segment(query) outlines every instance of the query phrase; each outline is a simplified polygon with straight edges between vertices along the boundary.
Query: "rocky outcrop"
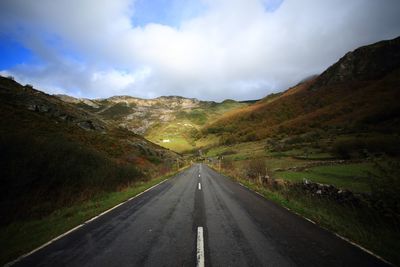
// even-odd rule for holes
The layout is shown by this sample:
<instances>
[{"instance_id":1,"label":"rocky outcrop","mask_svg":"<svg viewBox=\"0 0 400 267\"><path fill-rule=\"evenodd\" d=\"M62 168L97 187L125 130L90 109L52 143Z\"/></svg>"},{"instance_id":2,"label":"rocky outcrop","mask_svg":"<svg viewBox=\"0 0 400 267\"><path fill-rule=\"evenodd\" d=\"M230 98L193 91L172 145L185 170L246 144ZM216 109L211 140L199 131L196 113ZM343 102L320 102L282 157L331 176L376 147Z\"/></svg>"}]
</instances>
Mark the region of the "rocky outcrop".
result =
<instances>
[{"instance_id":1,"label":"rocky outcrop","mask_svg":"<svg viewBox=\"0 0 400 267\"><path fill-rule=\"evenodd\" d=\"M211 107L215 107L219 105L234 104L238 102L231 100L226 100L222 103L218 103L211 101L203 101L193 98L187 98L179 96L163 96L152 99L145 99L128 96L115 96L107 98L97 99L76 98L64 95L57 95L55 96L63 101L73 105L80 110L91 113L105 121L112 124L117 125L137 134L141 135L145 135L154 127L172 122L190 114L194 117L197 115L190 113L197 109L206 110Z\"/></svg>"},{"instance_id":2,"label":"rocky outcrop","mask_svg":"<svg viewBox=\"0 0 400 267\"><path fill-rule=\"evenodd\" d=\"M322 86L352 81L364 81L380 79L392 71L400 67L400 37L391 40L383 41L370 45L361 47L353 51L346 54L336 63L330 67L319 76L314 84L313 88L317 88Z\"/></svg>"},{"instance_id":3,"label":"rocky outcrop","mask_svg":"<svg viewBox=\"0 0 400 267\"><path fill-rule=\"evenodd\" d=\"M205 102L194 98L186 98L178 96L163 96L152 99L145 99L128 96L115 96L108 98L104 99L100 99L97 101L106 101L112 103L124 103L133 106L143 107L164 108L174 109L179 108L186 109L195 108L200 106L201 102Z\"/></svg>"},{"instance_id":4,"label":"rocky outcrop","mask_svg":"<svg viewBox=\"0 0 400 267\"><path fill-rule=\"evenodd\" d=\"M300 186L301 189L308 194L315 196L318 196L323 198L327 198L335 201L339 203L356 204L360 202L359 198L354 195L351 191L337 188L335 186L326 184L317 183L304 179L301 184L294 184L294 186Z\"/></svg>"},{"instance_id":5,"label":"rocky outcrop","mask_svg":"<svg viewBox=\"0 0 400 267\"><path fill-rule=\"evenodd\" d=\"M98 109L96 108L100 108L100 106L95 102L89 99L83 98L77 98L66 95L60 94L56 95L55 96L65 102L73 104L78 104L82 103L86 105Z\"/></svg>"},{"instance_id":6,"label":"rocky outcrop","mask_svg":"<svg viewBox=\"0 0 400 267\"><path fill-rule=\"evenodd\" d=\"M71 123L87 131L96 131L105 132L107 128L107 124L97 118L92 114L82 110L77 109L69 103L77 103L77 101L83 101L67 96L61 96L65 100L62 101L57 97L49 95L35 89L30 85L23 86L13 80L8 78L0 77L0 96L4 104L8 104L16 107L20 107L28 110L42 114L56 121L61 122L61 121Z\"/></svg>"}]
</instances>

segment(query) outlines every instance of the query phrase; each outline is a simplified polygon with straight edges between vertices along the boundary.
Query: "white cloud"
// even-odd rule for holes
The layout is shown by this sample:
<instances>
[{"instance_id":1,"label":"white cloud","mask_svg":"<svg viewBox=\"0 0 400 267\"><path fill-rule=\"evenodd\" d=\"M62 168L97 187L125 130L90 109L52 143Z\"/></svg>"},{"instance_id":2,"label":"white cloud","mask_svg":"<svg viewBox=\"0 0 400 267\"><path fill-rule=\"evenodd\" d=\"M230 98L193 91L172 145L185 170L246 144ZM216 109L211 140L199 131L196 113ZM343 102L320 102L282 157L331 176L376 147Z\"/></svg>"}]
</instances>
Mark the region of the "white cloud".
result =
<instances>
[{"instance_id":1,"label":"white cloud","mask_svg":"<svg viewBox=\"0 0 400 267\"><path fill-rule=\"evenodd\" d=\"M400 18L397 13L400 8L400 2L396 0L327 0L323 1L301 0L286 0L279 7L279 1L265 0L203 0L208 9L196 17L182 21L179 27L156 24L149 24L142 27L131 25L131 17L134 13L134 2L126 0L104 1L90 0L83 1L77 0L64 1L42 0L33 1L7 0L0 3L0 31L12 33L45 62L39 66L19 66L7 71L48 91L57 87L70 94L93 97L102 97L117 94L128 94L141 97L152 97L162 95L180 95L205 99L221 100L225 98L246 99L259 98L273 91L284 89L311 74L319 73L348 51L362 45L400 35ZM70 59L69 55L78 55L79 60ZM271 6L272 12L265 7Z\"/></svg>"}]
</instances>

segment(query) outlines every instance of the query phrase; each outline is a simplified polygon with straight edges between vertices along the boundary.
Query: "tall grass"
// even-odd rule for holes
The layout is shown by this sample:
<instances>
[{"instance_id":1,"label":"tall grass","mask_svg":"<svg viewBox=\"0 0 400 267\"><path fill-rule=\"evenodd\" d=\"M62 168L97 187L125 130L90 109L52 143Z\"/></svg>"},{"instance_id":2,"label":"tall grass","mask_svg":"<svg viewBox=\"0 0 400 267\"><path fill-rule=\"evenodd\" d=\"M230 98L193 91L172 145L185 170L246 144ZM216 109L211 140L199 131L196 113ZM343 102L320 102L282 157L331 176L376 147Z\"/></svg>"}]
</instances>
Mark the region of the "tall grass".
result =
<instances>
[{"instance_id":1,"label":"tall grass","mask_svg":"<svg viewBox=\"0 0 400 267\"><path fill-rule=\"evenodd\" d=\"M145 177L134 166L115 162L103 154L99 152L67 139L61 135L53 134L45 137L13 134L1 134L0 139L0 158L1 180L2 186L0 190L0 212L10 215L2 217L0 224L7 224L17 219L38 218L46 215L59 208L86 200L102 192L109 192L114 191L123 186L139 180Z\"/></svg>"}]
</instances>

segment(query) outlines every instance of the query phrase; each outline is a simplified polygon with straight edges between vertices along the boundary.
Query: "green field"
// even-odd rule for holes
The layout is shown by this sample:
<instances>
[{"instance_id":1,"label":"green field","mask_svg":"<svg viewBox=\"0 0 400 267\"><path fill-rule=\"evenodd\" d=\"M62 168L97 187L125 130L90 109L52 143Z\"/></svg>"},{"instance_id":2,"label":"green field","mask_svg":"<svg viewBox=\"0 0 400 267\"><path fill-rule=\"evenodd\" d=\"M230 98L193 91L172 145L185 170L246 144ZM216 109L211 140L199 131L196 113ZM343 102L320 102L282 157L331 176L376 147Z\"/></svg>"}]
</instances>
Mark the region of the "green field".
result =
<instances>
[{"instance_id":1,"label":"green field","mask_svg":"<svg viewBox=\"0 0 400 267\"><path fill-rule=\"evenodd\" d=\"M321 166L310 168L304 171L284 171L275 173L275 177L278 178L295 182L300 182L305 179L315 182L334 185L339 188L346 189L356 192L370 192L370 173L374 173L374 167L372 163L358 163L356 164L330 165L326 166Z\"/></svg>"},{"instance_id":2,"label":"green field","mask_svg":"<svg viewBox=\"0 0 400 267\"><path fill-rule=\"evenodd\" d=\"M266 156L266 152L264 148L264 141L258 141L256 142L250 142L235 144L229 146L223 145L225 146L219 146L211 148L207 151L206 156L209 157L213 157L222 156L227 159L235 160L235 161L248 159L262 157Z\"/></svg>"},{"instance_id":3,"label":"green field","mask_svg":"<svg viewBox=\"0 0 400 267\"><path fill-rule=\"evenodd\" d=\"M180 153L188 152L219 143L219 137L212 135L203 136L200 131L209 123L216 120L225 113L238 108L248 105L248 104L228 100L221 103L206 103L199 107L191 110L179 110L174 113L175 118L171 121L155 123L145 134L145 137L149 140L159 145Z\"/></svg>"}]
</instances>

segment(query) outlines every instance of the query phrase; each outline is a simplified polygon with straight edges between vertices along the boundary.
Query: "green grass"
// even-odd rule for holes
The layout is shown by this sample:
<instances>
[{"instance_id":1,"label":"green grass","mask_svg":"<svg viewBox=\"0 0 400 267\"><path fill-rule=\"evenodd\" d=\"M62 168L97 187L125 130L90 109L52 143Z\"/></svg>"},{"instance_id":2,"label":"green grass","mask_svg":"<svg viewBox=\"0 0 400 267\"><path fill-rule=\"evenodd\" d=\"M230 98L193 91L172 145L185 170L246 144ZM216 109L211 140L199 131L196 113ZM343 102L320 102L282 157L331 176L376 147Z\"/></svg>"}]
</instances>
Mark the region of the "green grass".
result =
<instances>
[{"instance_id":1,"label":"green grass","mask_svg":"<svg viewBox=\"0 0 400 267\"><path fill-rule=\"evenodd\" d=\"M306 166L312 162L313 161L300 159L289 157L268 157L266 160L267 169L273 171L277 169L284 169L292 167L302 167Z\"/></svg>"},{"instance_id":2,"label":"green grass","mask_svg":"<svg viewBox=\"0 0 400 267\"><path fill-rule=\"evenodd\" d=\"M276 172L274 177L296 182L302 181L304 179L310 180L315 182L334 185L339 188L346 189L356 192L370 192L369 177L369 173L374 171L373 163L358 163L356 164L347 164L323 166L314 167L304 171L290 171Z\"/></svg>"},{"instance_id":3,"label":"green grass","mask_svg":"<svg viewBox=\"0 0 400 267\"><path fill-rule=\"evenodd\" d=\"M108 119L120 118L124 116L128 115L132 112L132 108L126 104L124 103L117 103L103 111L100 111L101 115Z\"/></svg>"},{"instance_id":4,"label":"green grass","mask_svg":"<svg viewBox=\"0 0 400 267\"><path fill-rule=\"evenodd\" d=\"M212 135L210 134L195 141L196 145L196 148L202 148L211 146L217 144L219 141L219 137L215 135Z\"/></svg>"},{"instance_id":5,"label":"green grass","mask_svg":"<svg viewBox=\"0 0 400 267\"><path fill-rule=\"evenodd\" d=\"M161 146L172 150L181 153L185 151L192 150L194 147L194 141L190 134L193 129L197 129L195 125L191 122L187 120L179 120L168 123L161 124L156 127L149 130L146 134L146 138L151 141ZM167 138L171 142L164 142L161 140L166 140Z\"/></svg>"},{"instance_id":6,"label":"green grass","mask_svg":"<svg viewBox=\"0 0 400 267\"><path fill-rule=\"evenodd\" d=\"M134 196L156 184L176 174L176 172L146 182L139 182L119 192L105 193L91 200L66 208L62 208L43 218L34 220L16 222L6 227L0 228L0 259L0 264L2 265L16 258L21 255L30 251L59 235L110 208Z\"/></svg>"},{"instance_id":7,"label":"green grass","mask_svg":"<svg viewBox=\"0 0 400 267\"><path fill-rule=\"evenodd\" d=\"M170 140L170 142L168 143L158 143L161 145L166 148L170 149L177 152L184 152L190 150L194 148L188 141L187 139L177 136L179 137L174 137L166 138Z\"/></svg>"},{"instance_id":8,"label":"green grass","mask_svg":"<svg viewBox=\"0 0 400 267\"><path fill-rule=\"evenodd\" d=\"M400 230L399 226L394 225L383 220L381 216L373 213L369 209L342 205L337 204L331 201L326 201L286 190L278 190L272 191L258 184L245 179L237 178L231 178L240 182L249 188L260 193L266 198L271 200L301 215L314 221L321 226L339 234L349 239L374 252L387 260L396 264L400 264L400 257L398 251L400 251ZM353 169L356 172L357 166Z\"/></svg>"},{"instance_id":9,"label":"green grass","mask_svg":"<svg viewBox=\"0 0 400 267\"><path fill-rule=\"evenodd\" d=\"M203 125L207 122L208 118L206 111L207 110L199 109L194 109L192 110L187 112L185 111L181 111L177 112L176 117L176 118L181 120L186 119L190 121L192 123L199 125Z\"/></svg>"},{"instance_id":10,"label":"green grass","mask_svg":"<svg viewBox=\"0 0 400 267\"><path fill-rule=\"evenodd\" d=\"M194 133L200 133L201 129L209 123L215 120L225 113L236 108L247 106L247 103L240 103L233 101L226 101L221 103L203 103L200 107L189 110L178 110L175 114L176 118L174 120L164 123L156 123L145 133L145 137L149 140L158 144L159 145L177 152L182 153L217 144L220 138L213 135L209 135L202 138L200 134L196 137ZM168 139L172 142L165 143L161 141Z\"/></svg>"},{"instance_id":11,"label":"green grass","mask_svg":"<svg viewBox=\"0 0 400 267\"><path fill-rule=\"evenodd\" d=\"M242 143L231 145L230 146L224 145L216 147L214 147L208 150L206 154L207 157L213 157L218 156L224 154L224 152L229 151L236 151L236 153L229 155L225 157L230 159L237 160L241 160L255 158L262 157L266 155L266 152L264 148L264 142L260 141L257 142L250 142Z\"/></svg>"}]
</instances>

